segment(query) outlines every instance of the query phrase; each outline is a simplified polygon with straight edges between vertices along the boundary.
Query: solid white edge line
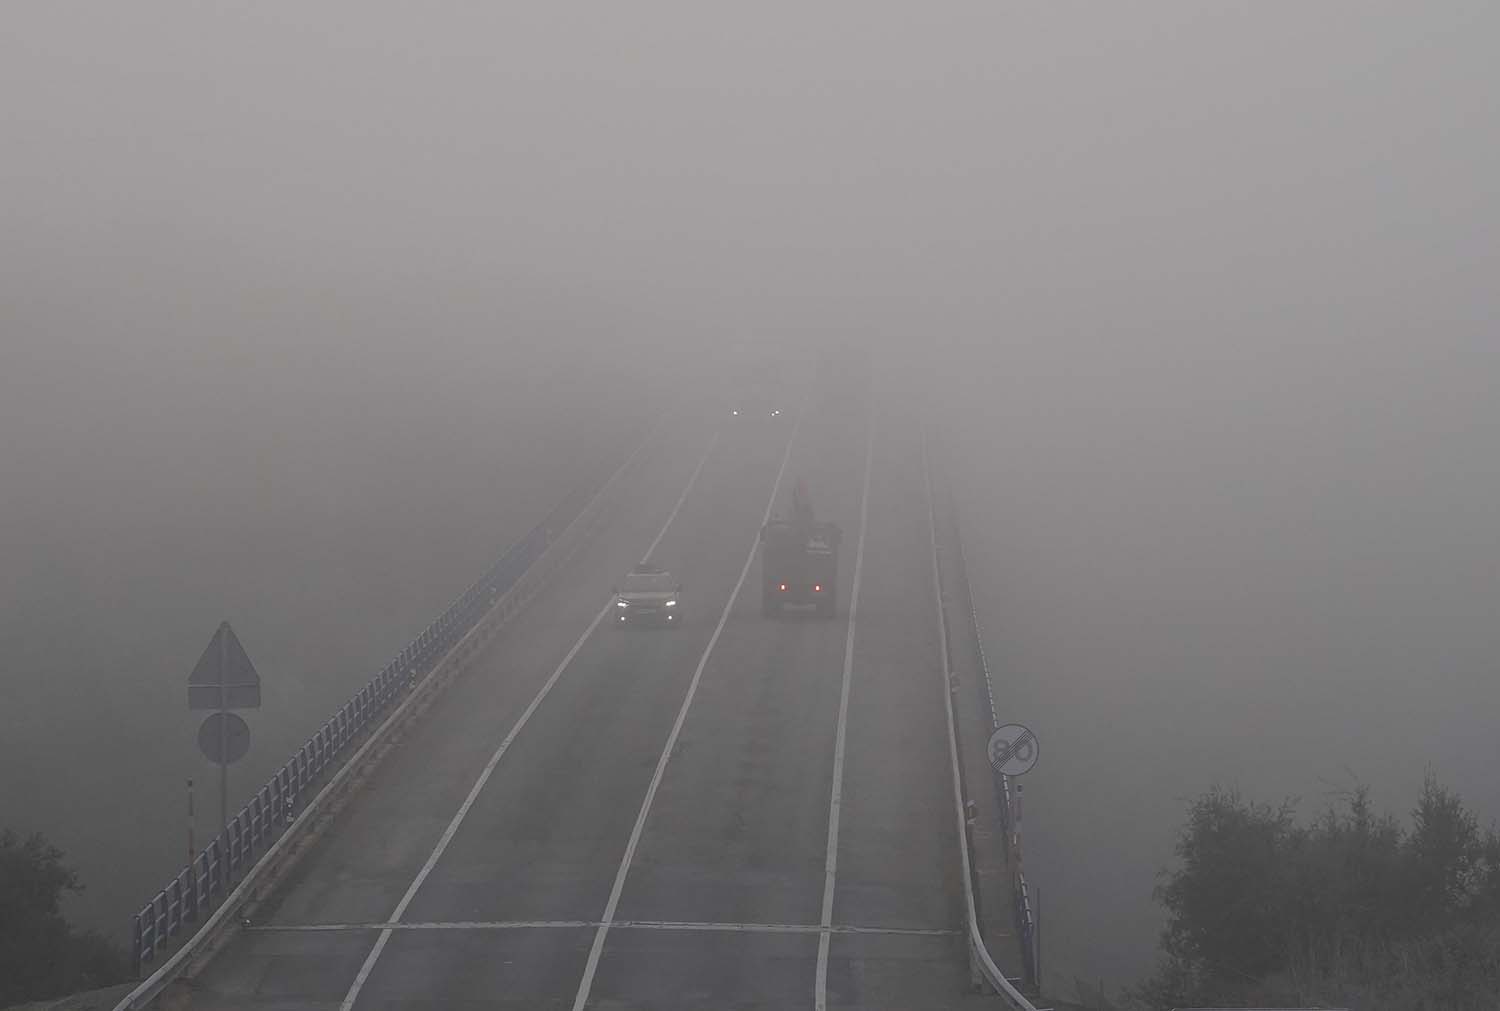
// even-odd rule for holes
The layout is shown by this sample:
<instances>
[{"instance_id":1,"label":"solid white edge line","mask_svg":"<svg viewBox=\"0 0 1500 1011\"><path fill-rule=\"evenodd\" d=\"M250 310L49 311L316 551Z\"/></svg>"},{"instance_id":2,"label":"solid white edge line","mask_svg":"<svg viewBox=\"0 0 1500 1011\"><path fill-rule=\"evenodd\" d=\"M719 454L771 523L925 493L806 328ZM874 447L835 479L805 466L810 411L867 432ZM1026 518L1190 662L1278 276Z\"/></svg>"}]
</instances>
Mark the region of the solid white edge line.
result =
<instances>
[{"instance_id":1,"label":"solid white edge line","mask_svg":"<svg viewBox=\"0 0 1500 1011\"><path fill-rule=\"evenodd\" d=\"M863 554L867 527L868 503L872 465L875 424L874 407L872 395L867 422L867 443L860 511L860 523L851 593L836 731L826 850L820 933L815 976L815 1010L825 1011L827 1004L827 974L836 879L848 705L851 687L857 611L861 582Z\"/></svg>"},{"instance_id":2,"label":"solid white edge line","mask_svg":"<svg viewBox=\"0 0 1500 1011\"><path fill-rule=\"evenodd\" d=\"M452 839L503 755L558 680L573 658L610 610L612 601L603 607L575 642L522 714L484 768L428 858L398 903L390 919L398 922ZM393 932L390 927L383 929L374 946L366 958L341 1005L341 1011L350 1011Z\"/></svg>"},{"instance_id":3,"label":"solid white edge line","mask_svg":"<svg viewBox=\"0 0 1500 1011\"><path fill-rule=\"evenodd\" d=\"M614 917L628 872L654 798L694 697L703 672L756 557L760 534L774 507L780 487L805 410L804 405L791 432L755 539L740 574L692 677L683 701L658 761L631 833L599 927L596 932L573 1005L574 1011L582 1011L586 1004L606 939Z\"/></svg>"},{"instance_id":4,"label":"solid white edge line","mask_svg":"<svg viewBox=\"0 0 1500 1011\"><path fill-rule=\"evenodd\" d=\"M667 532L689 495L710 455L717 444L720 433L716 430L676 503L673 507L661 529L651 543L641 560L642 564L648 562Z\"/></svg>"},{"instance_id":5,"label":"solid white edge line","mask_svg":"<svg viewBox=\"0 0 1500 1011\"><path fill-rule=\"evenodd\" d=\"M993 960L984 942L978 923L970 864L953 703L949 652L944 617L936 531L935 511L926 433L924 431L921 444L929 524L929 535L935 608L941 665L941 682L945 709L957 825L957 840L961 858L961 869L970 951L978 959L986 981L1021 1011L1037 1011L1034 1005L1012 985Z\"/></svg>"},{"instance_id":6,"label":"solid white edge line","mask_svg":"<svg viewBox=\"0 0 1500 1011\"><path fill-rule=\"evenodd\" d=\"M468 794L424 864L403 895L389 919L398 922L453 838L499 762L534 713L540 706L584 644L614 606L612 597L596 615L568 651L509 731L480 773ZM341 1011L351 1011L381 954L393 934L393 928L387 926L382 931L360 968L340 1006ZM653 550L677 515L717 442L717 433L705 450L682 493L652 544Z\"/></svg>"},{"instance_id":7,"label":"solid white edge line","mask_svg":"<svg viewBox=\"0 0 1500 1011\"><path fill-rule=\"evenodd\" d=\"M314 797L260 856L203 924L154 972L118 1001L111 1011L125 1011L146 1006L182 971L187 962L198 954L198 949L250 892L262 868L282 853L305 824L318 815L325 800L344 783L366 754L382 739L386 729L401 717L417 696L413 691L375 728L354 753L322 786ZM665 413L657 416L643 439L594 494L583 511L600 499L651 442L652 438L665 422ZM434 667L423 679L422 686L435 675L438 667Z\"/></svg>"}]
</instances>

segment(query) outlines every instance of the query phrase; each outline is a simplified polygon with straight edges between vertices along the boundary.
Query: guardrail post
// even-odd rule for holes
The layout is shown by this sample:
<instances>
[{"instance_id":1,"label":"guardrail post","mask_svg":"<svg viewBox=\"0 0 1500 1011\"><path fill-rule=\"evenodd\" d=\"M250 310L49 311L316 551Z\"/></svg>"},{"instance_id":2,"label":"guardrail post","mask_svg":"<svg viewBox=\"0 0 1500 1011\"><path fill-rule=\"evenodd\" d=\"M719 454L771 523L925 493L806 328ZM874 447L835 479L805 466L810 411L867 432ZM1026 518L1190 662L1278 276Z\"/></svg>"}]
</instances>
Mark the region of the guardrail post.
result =
<instances>
[{"instance_id":1,"label":"guardrail post","mask_svg":"<svg viewBox=\"0 0 1500 1011\"><path fill-rule=\"evenodd\" d=\"M1032 974L1031 986L1040 991L1040 933L1040 912L1039 889L1038 885L1032 906L1033 917L1031 962Z\"/></svg>"},{"instance_id":2,"label":"guardrail post","mask_svg":"<svg viewBox=\"0 0 1500 1011\"><path fill-rule=\"evenodd\" d=\"M208 881L208 861L206 853L200 852L193 862L194 892L197 905L194 915L200 915L209 909L209 897L207 893Z\"/></svg>"},{"instance_id":3,"label":"guardrail post","mask_svg":"<svg viewBox=\"0 0 1500 1011\"><path fill-rule=\"evenodd\" d=\"M139 979L141 975L142 959L142 925L140 913L136 913L132 915L131 940L131 950L132 972L135 978Z\"/></svg>"},{"instance_id":4,"label":"guardrail post","mask_svg":"<svg viewBox=\"0 0 1500 1011\"><path fill-rule=\"evenodd\" d=\"M203 862L203 884L201 897L206 909L212 908L215 891L215 841L211 840L201 853L200 858Z\"/></svg>"},{"instance_id":5,"label":"guardrail post","mask_svg":"<svg viewBox=\"0 0 1500 1011\"><path fill-rule=\"evenodd\" d=\"M164 889L153 899L152 922L152 929L150 935L150 949L153 956L156 950L169 935L168 910L168 896Z\"/></svg>"}]
</instances>

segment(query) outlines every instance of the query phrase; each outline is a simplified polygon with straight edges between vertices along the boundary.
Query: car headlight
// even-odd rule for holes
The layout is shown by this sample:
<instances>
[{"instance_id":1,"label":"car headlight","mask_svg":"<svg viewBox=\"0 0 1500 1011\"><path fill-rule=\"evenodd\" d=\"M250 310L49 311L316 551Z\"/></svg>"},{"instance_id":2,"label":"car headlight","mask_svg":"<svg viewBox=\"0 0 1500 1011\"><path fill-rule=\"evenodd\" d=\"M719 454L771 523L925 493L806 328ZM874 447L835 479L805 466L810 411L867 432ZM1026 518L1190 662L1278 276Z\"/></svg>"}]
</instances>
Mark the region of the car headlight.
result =
<instances>
[{"instance_id":1,"label":"car headlight","mask_svg":"<svg viewBox=\"0 0 1500 1011\"><path fill-rule=\"evenodd\" d=\"M616 606L620 608L625 608L629 606L627 601L623 600L616 600Z\"/></svg>"},{"instance_id":2,"label":"car headlight","mask_svg":"<svg viewBox=\"0 0 1500 1011\"><path fill-rule=\"evenodd\" d=\"M664 606L668 608L674 607L677 605L677 601L674 599L665 602Z\"/></svg>"}]
</instances>

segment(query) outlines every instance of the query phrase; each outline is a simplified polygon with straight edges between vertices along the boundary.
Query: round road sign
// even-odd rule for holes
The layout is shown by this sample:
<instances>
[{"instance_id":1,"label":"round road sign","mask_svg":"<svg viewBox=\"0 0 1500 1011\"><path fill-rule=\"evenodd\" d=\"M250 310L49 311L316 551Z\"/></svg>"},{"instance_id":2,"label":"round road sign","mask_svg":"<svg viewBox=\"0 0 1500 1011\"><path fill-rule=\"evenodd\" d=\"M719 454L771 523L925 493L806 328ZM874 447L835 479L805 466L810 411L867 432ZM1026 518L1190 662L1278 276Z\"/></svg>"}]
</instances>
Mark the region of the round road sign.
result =
<instances>
[{"instance_id":1,"label":"round road sign","mask_svg":"<svg viewBox=\"0 0 1500 1011\"><path fill-rule=\"evenodd\" d=\"M1039 757L1039 745L1036 735L1024 726L1017 724L1009 724L996 730L988 742L987 750L990 763L996 771L1008 776L1019 776L1034 767Z\"/></svg>"},{"instance_id":2,"label":"round road sign","mask_svg":"<svg viewBox=\"0 0 1500 1011\"><path fill-rule=\"evenodd\" d=\"M234 713L220 712L209 715L200 728L198 735L199 746L204 755L217 764L229 765L236 762L248 753L250 740L250 729L244 719Z\"/></svg>"}]
</instances>

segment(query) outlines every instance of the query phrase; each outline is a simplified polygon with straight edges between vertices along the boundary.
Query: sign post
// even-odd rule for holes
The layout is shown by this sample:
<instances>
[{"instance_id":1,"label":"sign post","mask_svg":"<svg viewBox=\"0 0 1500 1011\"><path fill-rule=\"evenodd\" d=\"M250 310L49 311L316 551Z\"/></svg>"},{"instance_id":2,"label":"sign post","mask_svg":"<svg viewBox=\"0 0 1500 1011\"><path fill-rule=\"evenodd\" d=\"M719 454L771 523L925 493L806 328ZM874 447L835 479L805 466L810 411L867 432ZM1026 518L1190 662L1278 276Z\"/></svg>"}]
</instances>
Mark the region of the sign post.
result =
<instances>
[{"instance_id":1,"label":"sign post","mask_svg":"<svg viewBox=\"0 0 1500 1011\"><path fill-rule=\"evenodd\" d=\"M249 729L244 720L228 710L260 708L260 678L244 649L228 622L220 624L190 675L188 685L189 710L213 710L202 725L198 735L200 750L220 767L220 826L223 831L228 826L227 775L228 766L246 754L249 746Z\"/></svg>"},{"instance_id":2,"label":"sign post","mask_svg":"<svg viewBox=\"0 0 1500 1011\"><path fill-rule=\"evenodd\" d=\"M1009 777L1018 777L1034 768L1039 758L1039 743L1035 733L1021 724L1007 724L996 729L987 743L987 757L994 771L1002 777L1002 785ZM1022 858L1021 831L1024 809L1024 785L1016 782L1011 817L1009 844L1006 848L1007 863L1013 882L1020 880ZM1032 920L1033 932L1031 939L1031 965L1028 971L1033 978L1039 976L1039 936L1035 931L1037 920Z\"/></svg>"}]
</instances>

